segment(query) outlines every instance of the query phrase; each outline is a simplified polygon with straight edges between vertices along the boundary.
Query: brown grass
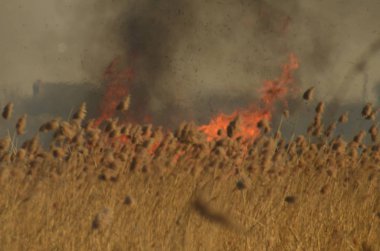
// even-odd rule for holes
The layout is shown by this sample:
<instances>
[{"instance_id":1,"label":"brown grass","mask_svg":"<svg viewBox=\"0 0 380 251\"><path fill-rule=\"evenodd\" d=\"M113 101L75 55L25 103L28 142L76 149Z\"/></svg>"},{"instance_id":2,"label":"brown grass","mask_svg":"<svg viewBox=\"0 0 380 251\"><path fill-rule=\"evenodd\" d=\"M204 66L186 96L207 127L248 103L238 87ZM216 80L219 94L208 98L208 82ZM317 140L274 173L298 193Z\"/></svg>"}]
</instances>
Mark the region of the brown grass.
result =
<instances>
[{"instance_id":1,"label":"brown grass","mask_svg":"<svg viewBox=\"0 0 380 251\"><path fill-rule=\"evenodd\" d=\"M9 120L11 117L13 113L13 106L14 108L13 102L12 104L11 102L7 104L4 108L2 113L2 117L7 120Z\"/></svg>"},{"instance_id":2,"label":"brown grass","mask_svg":"<svg viewBox=\"0 0 380 251\"><path fill-rule=\"evenodd\" d=\"M336 121L323 130L323 115L324 105L321 101L315 108L316 113L309 136L299 135L290 140L283 139L280 133L271 131L269 121L261 121L259 126L266 132L255 140L234 137L234 131L239 129L238 119L230 125L229 132L220 132L220 140L208 142L192 123L181 125L175 133L164 133L161 128L123 123L114 118L97 128L91 120L85 121L85 104L81 107L71 121L53 120L41 126L40 133L50 131L54 134L48 149L41 147L39 134L28 140L19 149L12 145L12 138L8 136L0 139L0 250L380 250L380 176L380 147L377 141L377 128L375 123L368 131L372 139L371 143L365 144L366 130L361 130L348 142L335 133ZM366 109L364 118L373 114L372 107L370 113ZM348 118L338 118L339 123L346 122Z\"/></svg>"},{"instance_id":3,"label":"brown grass","mask_svg":"<svg viewBox=\"0 0 380 251\"><path fill-rule=\"evenodd\" d=\"M27 116L25 113L23 116L19 118L16 124L16 131L18 135L23 135L25 132L27 117Z\"/></svg>"}]
</instances>

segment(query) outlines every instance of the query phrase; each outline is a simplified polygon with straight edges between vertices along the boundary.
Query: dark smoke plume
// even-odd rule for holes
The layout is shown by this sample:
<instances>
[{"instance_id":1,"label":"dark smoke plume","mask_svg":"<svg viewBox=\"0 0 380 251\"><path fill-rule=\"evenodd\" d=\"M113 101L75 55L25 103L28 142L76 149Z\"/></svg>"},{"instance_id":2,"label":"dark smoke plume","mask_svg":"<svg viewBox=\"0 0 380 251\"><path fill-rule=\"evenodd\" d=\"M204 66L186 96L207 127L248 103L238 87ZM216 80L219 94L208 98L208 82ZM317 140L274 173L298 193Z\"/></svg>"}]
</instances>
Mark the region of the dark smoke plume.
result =
<instances>
[{"instance_id":1,"label":"dark smoke plume","mask_svg":"<svg viewBox=\"0 0 380 251\"><path fill-rule=\"evenodd\" d=\"M173 59L181 43L183 43L194 33L194 23L196 15L192 1L185 1L167 0L165 1L136 1L130 4L127 11L123 15L123 19L121 31L121 37L124 44L125 52L125 58L136 74L136 78L131 88L134 104L131 109L141 111L147 113L154 113L158 118L164 113L168 119L168 114L172 113L178 115L175 102L177 89L182 87L171 82L169 74L175 69ZM157 120L159 123L164 121Z\"/></svg>"},{"instance_id":2,"label":"dark smoke plume","mask_svg":"<svg viewBox=\"0 0 380 251\"><path fill-rule=\"evenodd\" d=\"M219 112L227 113L256 101L258 97L258 91L264 80L277 78L281 71L281 65L286 62L288 54L292 52L298 56L300 64L296 83L301 91L312 86L316 87L318 98L328 101L340 98L338 104L360 107L362 100L375 101L375 92L371 92L380 80L378 44L380 33L378 26L380 2L376 0L348 0L343 3L336 0L291 0L287 1L267 0L214 0L210 1L196 0L117 0L113 1L87 0L76 1L72 0L60 1L37 0L29 3L21 0L3 0L0 12L0 34L4 34L0 46L0 87L16 90L12 92L2 91L1 105L13 100L19 116L23 113L20 107L27 107L34 114L66 117L83 96L89 104L89 110L95 111L105 89L91 89L87 95L69 85L70 99L54 99L55 105L46 109L27 101L18 101L18 96L31 95L33 82L39 79L47 83L69 83L73 84L92 83L95 88L104 85L103 71L115 57L121 57L123 65L134 68L135 78L131 86L132 98L131 110L152 115L155 123L174 127L182 120L194 120L199 123L207 123L210 117ZM299 106L295 105L290 109L296 113ZM299 104L292 100L289 104ZM53 95L40 98L47 99Z\"/></svg>"}]
</instances>

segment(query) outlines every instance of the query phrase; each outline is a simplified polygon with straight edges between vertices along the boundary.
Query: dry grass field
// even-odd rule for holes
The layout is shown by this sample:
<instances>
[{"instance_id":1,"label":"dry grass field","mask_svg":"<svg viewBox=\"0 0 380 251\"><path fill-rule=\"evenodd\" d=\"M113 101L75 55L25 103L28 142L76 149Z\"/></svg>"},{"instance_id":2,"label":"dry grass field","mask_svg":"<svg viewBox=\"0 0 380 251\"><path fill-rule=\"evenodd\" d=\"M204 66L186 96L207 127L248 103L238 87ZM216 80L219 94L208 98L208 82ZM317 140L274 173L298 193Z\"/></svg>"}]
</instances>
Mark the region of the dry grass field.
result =
<instances>
[{"instance_id":1,"label":"dry grass field","mask_svg":"<svg viewBox=\"0 0 380 251\"><path fill-rule=\"evenodd\" d=\"M315 110L315 118L305 134L286 139L264 119L258 122L259 136L254 139L239 136L239 119L232 121L226 130L220 130L217 137L210 141L193 123L183 124L174 133L150 126L123 123L116 118L105 121L98 126L95 120L86 119L86 105L82 105L69 121L52 120L42 125L35 137L16 147L14 143L17 137L8 136L0 140L0 250L367 250L380 250L380 192L379 180L380 147L374 109L370 103L363 108L363 119L374 120L372 128L358 129L358 134L347 140L334 133L334 129L350 122L345 113L332 125L323 125L324 103L317 103ZM27 117L21 117L15 128L17 135L22 135L27 125ZM52 134L48 147L42 147L41 134ZM13 104L4 107L3 118L8 119L12 114ZM127 109L129 100L125 99L117 108L120 114ZM306 101L312 98L312 90L307 90L303 97ZM283 119L291 119L285 111Z\"/></svg>"}]
</instances>

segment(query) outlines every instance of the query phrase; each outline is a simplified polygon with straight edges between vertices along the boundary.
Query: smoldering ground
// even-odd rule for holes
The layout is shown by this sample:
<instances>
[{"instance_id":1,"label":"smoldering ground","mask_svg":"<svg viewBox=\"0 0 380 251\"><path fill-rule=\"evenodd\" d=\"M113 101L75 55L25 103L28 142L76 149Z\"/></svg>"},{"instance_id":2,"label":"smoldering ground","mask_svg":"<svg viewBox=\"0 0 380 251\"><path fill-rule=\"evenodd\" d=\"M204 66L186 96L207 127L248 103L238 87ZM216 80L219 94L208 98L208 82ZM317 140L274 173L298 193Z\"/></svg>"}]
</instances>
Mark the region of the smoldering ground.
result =
<instances>
[{"instance_id":1,"label":"smoldering ground","mask_svg":"<svg viewBox=\"0 0 380 251\"><path fill-rule=\"evenodd\" d=\"M257 100L258 90L265 79L275 79L280 73L289 53L294 52L300 60L300 68L296 74L296 85L301 89L316 85L321 98L329 100L341 95L346 97L341 102L361 102L365 94L365 100L377 101L369 94L380 77L375 68L379 65L378 58L371 56L378 52L369 50L371 55L365 54L379 36L377 11L380 7L378 1L370 0L359 2L351 0L344 3L324 0L317 3L313 1L236 1L166 0L157 2L150 0L139 1L127 0L107 1L85 0L47 1L41 0L30 3L6 0L2 2L0 27L3 37L0 49L0 79L3 86L17 86L19 92L30 93L32 84L37 78L49 82L67 82L76 83L91 82L97 87L101 86L103 70L117 55L121 58L124 65L133 67L135 74L131 91L133 96L131 110L144 106L144 112L153 116L155 123L174 126L182 120L195 120L199 123L207 123L211 116L219 112L230 112ZM56 103L56 107L66 107L65 117L73 106L68 99L61 103ZM364 74L366 74L368 95L363 93ZM352 71L360 62L364 62L363 71ZM34 105L35 111L43 111L40 106ZM72 95L79 95L74 90Z\"/></svg>"}]
</instances>

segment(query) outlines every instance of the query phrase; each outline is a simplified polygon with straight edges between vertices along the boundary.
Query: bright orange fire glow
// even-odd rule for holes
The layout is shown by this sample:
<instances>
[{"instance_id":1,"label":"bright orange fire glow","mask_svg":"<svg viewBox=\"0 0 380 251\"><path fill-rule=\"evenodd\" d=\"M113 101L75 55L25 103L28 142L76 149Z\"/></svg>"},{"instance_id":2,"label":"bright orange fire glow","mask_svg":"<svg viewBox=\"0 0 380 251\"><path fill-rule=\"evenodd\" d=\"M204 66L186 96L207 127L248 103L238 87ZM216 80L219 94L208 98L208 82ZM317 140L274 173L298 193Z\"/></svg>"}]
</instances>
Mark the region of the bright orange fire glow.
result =
<instances>
[{"instance_id":1,"label":"bright orange fire glow","mask_svg":"<svg viewBox=\"0 0 380 251\"><path fill-rule=\"evenodd\" d=\"M156 151L160 145L160 142L154 142L153 144L148 151L148 152L150 155L154 155Z\"/></svg>"},{"instance_id":2,"label":"bright orange fire glow","mask_svg":"<svg viewBox=\"0 0 380 251\"><path fill-rule=\"evenodd\" d=\"M270 112L266 111L257 111L254 107L242 110L238 110L229 115L223 114L223 113L211 119L210 123L199 127L199 130L203 132L207 135L207 140L210 141L219 137L217 132L221 129L225 132L227 128L231 121L237 118L236 117L240 116L241 121L240 130L235 137L252 138L256 137L259 133L259 130L257 128L257 124L260 120L265 119L270 120L271 116Z\"/></svg>"},{"instance_id":3,"label":"bright orange fire glow","mask_svg":"<svg viewBox=\"0 0 380 251\"><path fill-rule=\"evenodd\" d=\"M299 66L297 58L294 54L290 54L288 63L282 65L282 73L278 79L265 81L260 91L260 99L258 104L253 104L246 108L238 109L231 114L227 115L222 113L212 118L209 124L198 127L199 130L206 134L208 142L209 141L219 138L218 131L226 132L227 128L232 121L239 117L239 125L233 136L234 138L241 137L245 139L254 138L258 136L260 131L257 127L257 123L263 119L270 121L272 117L272 113L276 102L282 102L285 106L287 97L292 88L291 84L294 82L293 73ZM119 59L115 59L107 68L104 75L106 86L106 92L101 104L101 114L96 122L96 126L105 120L112 117L120 100L129 94L129 90L134 78L134 73L132 69L128 67L123 70L118 70L119 64ZM155 143L150 150L150 154L154 154L159 145ZM151 122L152 118L146 114L143 122ZM127 143L127 138L120 140Z\"/></svg>"},{"instance_id":4,"label":"bright orange fire glow","mask_svg":"<svg viewBox=\"0 0 380 251\"><path fill-rule=\"evenodd\" d=\"M258 108L254 105L252 105L248 108L237 110L231 114L227 115L222 113L211 119L210 123L199 127L200 131L204 132L207 136L208 141L219 138L218 131L221 130L225 131L232 120L233 120L240 116L240 129L234 137L253 138L257 137L260 132L256 124L261 120L265 119L269 121L271 120L271 113L274 108L274 104L278 101L283 101L286 105L286 98L288 93L291 88L290 84L294 82L293 73L299 66L297 58L294 54L290 54L289 58L289 62L282 67L282 73L279 79L265 81L261 93L260 103L265 107Z\"/></svg>"}]
</instances>

